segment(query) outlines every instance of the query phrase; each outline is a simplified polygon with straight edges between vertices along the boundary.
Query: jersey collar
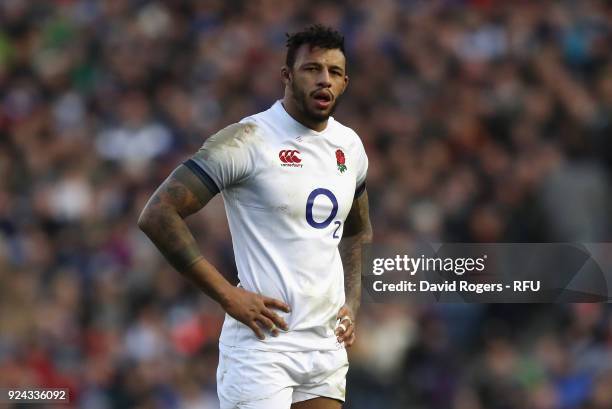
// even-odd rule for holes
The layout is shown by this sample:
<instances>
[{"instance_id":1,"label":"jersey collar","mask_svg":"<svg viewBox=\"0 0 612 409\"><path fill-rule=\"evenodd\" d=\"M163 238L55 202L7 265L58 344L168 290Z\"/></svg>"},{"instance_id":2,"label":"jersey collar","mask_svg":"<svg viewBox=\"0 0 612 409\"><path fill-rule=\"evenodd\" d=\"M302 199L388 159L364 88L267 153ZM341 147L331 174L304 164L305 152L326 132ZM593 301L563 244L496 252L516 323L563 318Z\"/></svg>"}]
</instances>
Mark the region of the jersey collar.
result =
<instances>
[{"instance_id":1,"label":"jersey collar","mask_svg":"<svg viewBox=\"0 0 612 409\"><path fill-rule=\"evenodd\" d=\"M307 127L303 125L288 114L283 105L281 100L277 100L271 108L275 114L279 117L284 124L291 129L294 129L298 134L303 135L309 134L310 135L322 135L329 131L334 120L332 116L329 117L326 128L321 131L316 131Z\"/></svg>"}]
</instances>

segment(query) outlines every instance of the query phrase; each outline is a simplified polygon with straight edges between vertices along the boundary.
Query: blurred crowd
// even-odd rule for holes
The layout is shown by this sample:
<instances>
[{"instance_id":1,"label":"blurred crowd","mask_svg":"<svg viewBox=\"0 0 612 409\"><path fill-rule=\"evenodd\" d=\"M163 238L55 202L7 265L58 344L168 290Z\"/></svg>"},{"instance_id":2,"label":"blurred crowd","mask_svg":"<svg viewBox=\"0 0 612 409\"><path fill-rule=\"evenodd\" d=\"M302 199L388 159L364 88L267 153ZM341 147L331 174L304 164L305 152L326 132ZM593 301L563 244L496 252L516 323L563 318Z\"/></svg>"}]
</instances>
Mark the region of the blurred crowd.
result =
<instances>
[{"instance_id":1,"label":"blurred crowd","mask_svg":"<svg viewBox=\"0 0 612 409\"><path fill-rule=\"evenodd\" d=\"M285 35L315 21L336 27L345 34L350 85L334 117L358 131L369 155L368 189L376 242L398 245L417 239L464 242L611 241L610 180L612 169L612 5L609 1L383 0L373 1L193 0L0 0L0 386L70 387L74 405L83 408L218 408L215 387L218 336L223 316L219 307L193 288L168 266L135 224L140 211L156 186L216 130L266 108L283 95L279 72L285 56ZM346 409L612 409L612 308L607 304L547 305L399 305L364 304L358 326L358 343L352 348ZM236 270L222 200L218 197L189 222L206 257L233 281Z\"/></svg>"}]
</instances>

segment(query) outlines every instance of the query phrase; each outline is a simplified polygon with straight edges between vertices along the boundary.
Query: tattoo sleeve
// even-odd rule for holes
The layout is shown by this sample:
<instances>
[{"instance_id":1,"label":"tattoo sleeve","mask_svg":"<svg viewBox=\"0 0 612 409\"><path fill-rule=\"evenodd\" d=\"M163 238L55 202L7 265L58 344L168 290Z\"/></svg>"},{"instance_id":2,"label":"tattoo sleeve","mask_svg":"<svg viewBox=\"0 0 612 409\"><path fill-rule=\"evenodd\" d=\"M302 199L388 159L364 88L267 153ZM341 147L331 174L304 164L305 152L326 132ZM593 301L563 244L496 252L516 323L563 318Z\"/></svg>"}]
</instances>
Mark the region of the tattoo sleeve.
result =
<instances>
[{"instance_id":1,"label":"tattoo sleeve","mask_svg":"<svg viewBox=\"0 0 612 409\"><path fill-rule=\"evenodd\" d=\"M345 222L344 232L340 243L339 248L344 270L346 302L356 314L360 304L361 294L361 283L362 257L363 245L372 242L372 230L369 215L369 208L367 191L364 191L358 198L354 200L353 205Z\"/></svg>"},{"instance_id":2,"label":"tattoo sleeve","mask_svg":"<svg viewBox=\"0 0 612 409\"><path fill-rule=\"evenodd\" d=\"M184 220L188 216L200 210L213 196L199 180L186 166L180 165L159 187L154 193L143 210L138 221L138 225L151 240L174 268L183 273L203 257L200 252L195 240Z\"/></svg>"}]
</instances>

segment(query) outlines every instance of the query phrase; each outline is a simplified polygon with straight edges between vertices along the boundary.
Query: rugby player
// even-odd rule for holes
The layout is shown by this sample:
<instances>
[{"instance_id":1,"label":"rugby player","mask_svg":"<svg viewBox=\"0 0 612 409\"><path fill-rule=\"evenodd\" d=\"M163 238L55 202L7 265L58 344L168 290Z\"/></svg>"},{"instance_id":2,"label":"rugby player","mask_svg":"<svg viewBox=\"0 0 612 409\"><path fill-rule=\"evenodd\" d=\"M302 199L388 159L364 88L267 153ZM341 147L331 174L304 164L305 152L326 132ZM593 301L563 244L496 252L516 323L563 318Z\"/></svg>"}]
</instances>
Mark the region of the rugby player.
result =
<instances>
[{"instance_id":1,"label":"rugby player","mask_svg":"<svg viewBox=\"0 0 612 409\"><path fill-rule=\"evenodd\" d=\"M368 214L368 199L365 184L368 162L362 142L353 130L341 124L331 116L349 82L342 35L331 28L316 25L288 36L286 62L280 71L285 96L266 111L247 117L209 137L198 152L175 169L153 194L140 215L138 225L178 271L221 305L226 315L219 343L220 351L217 386L222 409L340 408L344 400L348 363L346 351L355 341L355 319L360 303L362 245L371 241L372 232ZM229 223L240 283L234 287L202 255L184 219L204 207L217 192L222 194Z\"/></svg>"}]
</instances>

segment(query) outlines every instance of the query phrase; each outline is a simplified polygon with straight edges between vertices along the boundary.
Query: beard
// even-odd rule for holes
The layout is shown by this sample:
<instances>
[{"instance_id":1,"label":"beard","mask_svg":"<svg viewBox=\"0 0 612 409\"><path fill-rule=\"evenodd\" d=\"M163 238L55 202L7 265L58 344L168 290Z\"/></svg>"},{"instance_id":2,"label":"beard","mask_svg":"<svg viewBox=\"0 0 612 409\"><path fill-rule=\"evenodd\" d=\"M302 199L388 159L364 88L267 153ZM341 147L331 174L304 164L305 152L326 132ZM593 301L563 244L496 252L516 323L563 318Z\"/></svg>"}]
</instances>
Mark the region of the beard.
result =
<instances>
[{"instance_id":1,"label":"beard","mask_svg":"<svg viewBox=\"0 0 612 409\"><path fill-rule=\"evenodd\" d=\"M327 111L322 112L314 109L308 103L309 96L304 89L298 87L295 81L291 81L291 85L292 94L297 108L305 118L317 122L322 122L327 120L336 110L338 103L338 99L334 99L333 103L330 106Z\"/></svg>"}]
</instances>

